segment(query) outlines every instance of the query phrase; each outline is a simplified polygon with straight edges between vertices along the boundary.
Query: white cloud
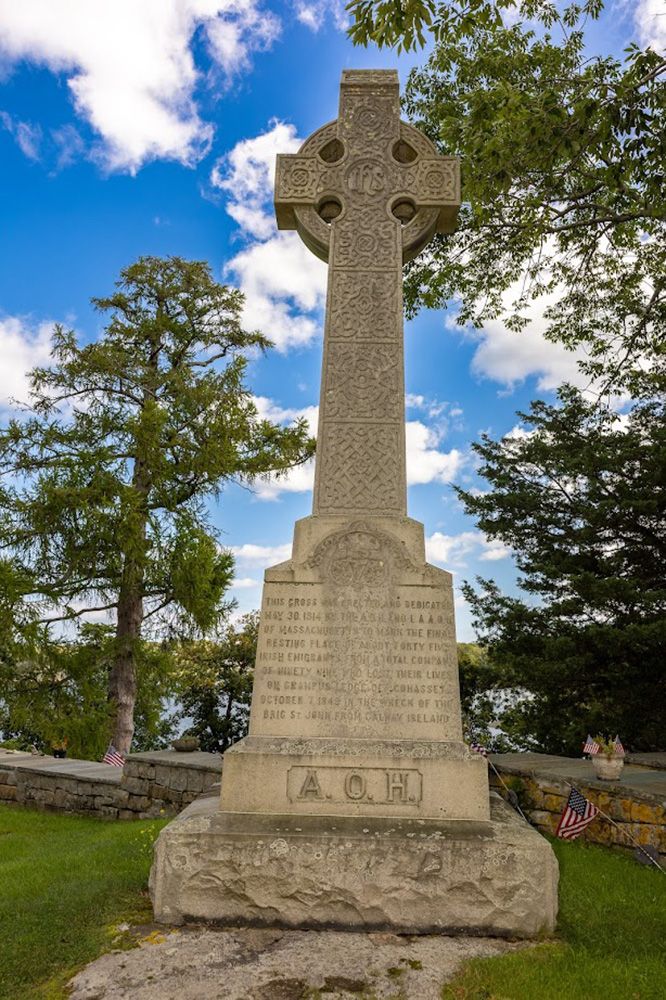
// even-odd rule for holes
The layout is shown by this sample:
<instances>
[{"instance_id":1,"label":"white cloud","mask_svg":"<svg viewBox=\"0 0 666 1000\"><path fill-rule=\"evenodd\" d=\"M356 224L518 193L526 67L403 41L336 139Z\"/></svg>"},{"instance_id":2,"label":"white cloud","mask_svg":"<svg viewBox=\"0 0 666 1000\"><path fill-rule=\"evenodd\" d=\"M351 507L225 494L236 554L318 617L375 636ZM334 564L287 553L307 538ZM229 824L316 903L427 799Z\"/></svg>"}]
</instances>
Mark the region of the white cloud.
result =
<instances>
[{"instance_id":1,"label":"white cloud","mask_svg":"<svg viewBox=\"0 0 666 1000\"><path fill-rule=\"evenodd\" d=\"M45 66L56 74L65 74L76 110L102 139L95 155L107 169L135 172L146 161L159 158L173 159L187 165L197 162L210 146L214 128L200 118L193 95L199 78L191 47L195 33L201 28L214 65L228 75L247 67L251 52L268 47L280 32L277 18L260 7L261 0L94 0L31 0L19 4L14 0L0 0L0 56L10 65L25 60Z\"/></svg>"},{"instance_id":2,"label":"white cloud","mask_svg":"<svg viewBox=\"0 0 666 1000\"><path fill-rule=\"evenodd\" d=\"M666 47L666 5L663 0L638 0L634 9L634 21L640 43L646 47L651 46L656 52L662 52Z\"/></svg>"},{"instance_id":3,"label":"white cloud","mask_svg":"<svg viewBox=\"0 0 666 1000\"><path fill-rule=\"evenodd\" d=\"M326 266L307 249L295 232L280 232L264 242L256 242L235 256L226 267L226 273L233 276L246 297L243 313L243 324L250 329L258 329L271 339L280 353L309 344L320 331L318 317L308 315L324 307L326 288Z\"/></svg>"},{"instance_id":4,"label":"white cloud","mask_svg":"<svg viewBox=\"0 0 666 1000\"><path fill-rule=\"evenodd\" d=\"M447 483L454 479L466 461L465 455L457 449L446 452L438 451L437 446L441 435L434 429L418 421L406 421L406 449L407 479L409 485L430 483L435 481Z\"/></svg>"},{"instance_id":5,"label":"white cloud","mask_svg":"<svg viewBox=\"0 0 666 1000\"><path fill-rule=\"evenodd\" d=\"M291 543L271 546L267 546L250 543L245 543L238 546L231 546L230 549L234 556L238 566L260 569L288 560L291 556Z\"/></svg>"},{"instance_id":6,"label":"white cloud","mask_svg":"<svg viewBox=\"0 0 666 1000\"><path fill-rule=\"evenodd\" d=\"M309 344L320 332L320 311L324 306L326 290L326 266L308 250L295 232L277 232L272 202L276 154L295 152L301 144L293 125L273 120L268 130L255 137L242 140L216 162L211 173L211 184L226 195L225 209L240 227L241 234L249 238L249 245L228 262L224 272L238 284L245 295L243 322L246 327L259 329L272 340L280 352Z\"/></svg>"},{"instance_id":7,"label":"white cloud","mask_svg":"<svg viewBox=\"0 0 666 1000\"><path fill-rule=\"evenodd\" d=\"M53 327L51 322L43 322L32 328L18 317L6 317L0 320L0 357L2 361L0 368L0 406L4 407L11 406L11 401L29 402L28 372L35 366L48 364L50 360L51 342Z\"/></svg>"},{"instance_id":8,"label":"white cloud","mask_svg":"<svg viewBox=\"0 0 666 1000\"><path fill-rule=\"evenodd\" d=\"M494 561L508 557L511 553L510 549L497 540L489 540L481 531L465 531L457 535L447 535L440 532L436 532L426 538L426 556L429 561L445 566L452 565L462 568L466 566L465 558L473 554L481 561Z\"/></svg>"},{"instance_id":9,"label":"white cloud","mask_svg":"<svg viewBox=\"0 0 666 1000\"><path fill-rule=\"evenodd\" d=\"M280 477L272 475L257 481L254 486L257 498L264 501L276 501L284 492L301 493L311 491L314 485L314 458L307 462L290 470ZM307 421L309 434L316 436L318 419L318 407L313 405L302 408L285 408L266 397L253 397L260 417L281 424L290 423L303 417Z\"/></svg>"},{"instance_id":10,"label":"white cloud","mask_svg":"<svg viewBox=\"0 0 666 1000\"><path fill-rule=\"evenodd\" d=\"M346 31L350 24L350 20L345 9L345 0L297 0L296 7L296 17L303 24L315 32L319 30L328 16L332 18L334 24L340 30Z\"/></svg>"},{"instance_id":11,"label":"white cloud","mask_svg":"<svg viewBox=\"0 0 666 1000\"><path fill-rule=\"evenodd\" d=\"M217 160L211 172L211 184L227 194L226 211L248 234L259 239L268 239L275 232L275 222L270 200L274 182L276 154L296 152L302 141L297 137L295 126L274 119L270 124L269 130L253 138L240 141L231 151Z\"/></svg>"},{"instance_id":12,"label":"white cloud","mask_svg":"<svg viewBox=\"0 0 666 1000\"><path fill-rule=\"evenodd\" d=\"M552 390L565 381L584 386L590 380L581 375L578 366L579 355L558 344L546 340L543 334L546 325L541 311L534 311L531 324L523 330L516 332L509 330L500 319L488 321L480 334L480 342L472 359L472 370L475 375L492 379L512 388L530 376L537 376L537 388L544 391Z\"/></svg>"},{"instance_id":13,"label":"white cloud","mask_svg":"<svg viewBox=\"0 0 666 1000\"><path fill-rule=\"evenodd\" d=\"M42 131L40 126L28 122L24 122L14 118L5 111L0 111L0 123L14 138L17 144L23 153L28 159L39 160L42 137Z\"/></svg>"},{"instance_id":14,"label":"white cloud","mask_svg":"<svg viewBox=\"0 0 666 1000\"><path fill-rule=\"evenodd\" d=\"M237 589L249 589L259 585L259 581L251 577L242 577L240 578L234 578L232 582L232 588Z\"/></svg>"}]
</instances>

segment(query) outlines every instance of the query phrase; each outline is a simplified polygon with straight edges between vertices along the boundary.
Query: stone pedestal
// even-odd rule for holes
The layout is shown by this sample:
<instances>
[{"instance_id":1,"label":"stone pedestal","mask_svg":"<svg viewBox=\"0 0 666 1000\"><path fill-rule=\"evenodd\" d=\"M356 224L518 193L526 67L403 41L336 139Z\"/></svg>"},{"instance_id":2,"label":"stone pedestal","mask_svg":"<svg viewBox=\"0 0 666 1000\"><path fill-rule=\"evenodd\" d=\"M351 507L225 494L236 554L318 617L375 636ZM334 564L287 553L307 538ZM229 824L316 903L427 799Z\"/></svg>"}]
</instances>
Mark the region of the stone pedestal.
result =
<instances>
[{"instance_id":1,"label":"stone pedestal","mask_svg":"<svg viewBox=\"0 0 666 1000\"><path fill-rule=\"evenodd\" d=\"M159 835L150 883L156 919L163 923L211 922L227 926L249 925L323 929L384 930L408 934L430 933L530 937L554 930L557 911L558 866L549 844L496 795L492 796L489 822L349 818L266 816L220 812L211 798L195 802Z\"/></svg>"}]
</instances>

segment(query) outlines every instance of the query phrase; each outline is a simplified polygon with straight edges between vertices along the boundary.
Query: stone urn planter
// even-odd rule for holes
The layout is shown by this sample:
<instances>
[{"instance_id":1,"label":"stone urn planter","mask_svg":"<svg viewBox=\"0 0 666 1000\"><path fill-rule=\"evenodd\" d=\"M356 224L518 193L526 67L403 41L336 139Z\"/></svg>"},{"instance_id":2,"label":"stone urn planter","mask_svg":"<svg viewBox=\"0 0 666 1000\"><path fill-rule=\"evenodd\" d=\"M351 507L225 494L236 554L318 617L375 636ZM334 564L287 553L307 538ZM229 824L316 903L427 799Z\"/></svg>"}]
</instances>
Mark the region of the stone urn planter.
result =
<instances>
[{"instance_id":1,"label":"stone urn planter","mask_svg":"<svg viewBox=\"0 0 666 1000\"><path fill-rule=\"evenodd\" d=\"M200 745L199 737L193 736L185 736L174 740L172 743L173 748L178 752L192 752L198 750Z\"/></svg>"},{"instance_id":2,"label":"stone urn planter","mask_svg":"<svg viewBox=\"0 0 666 1000\"><path fill-rule=\"evenodd\" d=\"M614 781L619 779L624 766L624 756L616 754L610 756L600 753L591 758L596 777L601 780Z\"/></svg>"}]
</instances>

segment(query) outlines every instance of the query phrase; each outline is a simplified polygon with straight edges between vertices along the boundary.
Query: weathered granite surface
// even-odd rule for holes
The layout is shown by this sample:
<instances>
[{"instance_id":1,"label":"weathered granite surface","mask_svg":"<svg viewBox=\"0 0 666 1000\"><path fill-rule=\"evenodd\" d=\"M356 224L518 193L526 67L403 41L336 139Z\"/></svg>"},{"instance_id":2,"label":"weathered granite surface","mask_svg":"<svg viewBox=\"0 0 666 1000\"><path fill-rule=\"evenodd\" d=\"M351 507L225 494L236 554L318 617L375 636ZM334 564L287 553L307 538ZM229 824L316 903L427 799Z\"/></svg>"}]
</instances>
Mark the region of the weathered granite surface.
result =
<instances>
[{"instance_id":1,"label":"weathered granite surface","mask_svg":"<svg viewBox=\"0 0 666 1000\"><path fill-rule=\"evenodd\" d=\"M151 893L156 921L167 923L210 921L228 926L243 925L380 930L410 933L479 934L493 936L528 937L554 929L557 910L558 865L549 844L497 796L493 796L491 821L483 823L436 822L419 820L235 815L218 811L212 798L195 802L159 834L151 877Z\"/></svg>"},{"instance_id":2,"label":"weathered granite surface","mask_svg":"<svg viewBox=\"0 0 666 1000\"><path fill-rule=\"evenodd\" d=\"M264 930L246 928L234 930L195 929L169 933L157 944L153 935L141 948L104 955L81 971L71 983L71 1000L263 1000L304 1000L320 996L324 1000L398 1000L440 1000L442 987L466 960L505 953L523 946L488 938L400 937L394 934Z\"/></svg>"},{"instance_id":3,"label":"weathered granite surface","mask_svg":"<svg viewBox=\"0 0 666 1000\"><path fill-rule=\"evenodd\" d=\"M328 286L312 516L296 522L291 559L265 572L248 739L226 752L219 813L198 803L160 835L150 881L156 917L161 921L191 919L304 926L530 935L555 926L557 866L549 844L497 803L491 818L486 763L467 748L462 739L452 574L426 563L423 525L407 517L401 267L438 232L452 232L460 204L460 173L457 159L442 156L426 136L400 120L399 85L396 71L343 71L338 119L313 133L296 154L277 157L275 200L279 228L295 228L308 247L328 263Z\"/></svg>"}]
</instances>

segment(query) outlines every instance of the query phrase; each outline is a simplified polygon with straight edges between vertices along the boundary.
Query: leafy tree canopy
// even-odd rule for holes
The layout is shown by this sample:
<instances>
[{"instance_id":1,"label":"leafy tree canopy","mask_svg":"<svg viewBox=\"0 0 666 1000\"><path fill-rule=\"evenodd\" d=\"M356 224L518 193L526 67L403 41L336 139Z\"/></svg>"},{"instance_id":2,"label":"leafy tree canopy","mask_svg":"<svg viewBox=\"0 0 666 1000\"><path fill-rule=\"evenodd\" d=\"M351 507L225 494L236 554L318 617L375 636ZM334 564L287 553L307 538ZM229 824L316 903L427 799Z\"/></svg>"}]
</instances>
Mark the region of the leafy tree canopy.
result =
<instances>
[{"instance_id":1,"label":"leafy tree canopy","mask_svg":"<svg viewBox=\"0 0 666 1000\"><path fill-rule=\"evenodd\" d=\"M517 704L502 713L502 728L524 746L577 755L586 731L619 732L630 748L638 750L662 749L666 720L666 674L664 670L666 624L666 406L662 401L637 405L627 417L590 402L572 388L561 389L558 406L536 401L522 416L526 431L494 442L487 434L474 447L483 462L479 473L491 484L490 492L476 495L458 489L465 508L487 535L513 548L526 598L504 596L494 582L479 580L477 589L467 584L464 591L472 606L480 640L496 673L487 686L516 692Z\"/></svg>"},{"instance_id":2,"label":"leafy tree canopy","mask_svg":"<svg viewBox=\"0 0 666 1000\"><path fill-rule=\"evenodd\" d=\"M429 31L437 42L424 67L411 73L404 102L408 116L446 153L461 156L464 200L458 229L454 236L437 236L406 271L405 301L408 312L455 303L457 323L479 325L499 315L516 331L527 325L532 300L541 298L547 321L547 336L572 348L584 347L587 356L582 368L609 388L624 384L637 396L652 392L642 373L664 365L666 336L666 264L664 163L666 159L666 59L662 54L630 44L622 59L589 52L585 28L603 7L598 0L570 4L563 9L542 0L465 0L461 3L432 0L353 0L347 7L355 17L350 33L355 42L410 48L423 44Z\"/></svg>"},{"instance_id":3,"label":"leafy tree canopy","mask_svg":"<svg viewBox=\"0 0 666 1000\"><path fill-rule=\"evenodd\" d=\"M182 670L182 680L179 686L179 696L182 707L181 717L192 720L185 734L198 736L202 750L222 753L234 742L247 734L259 621L258 611L244 616L238 624L227 626L220 641L195 641L182 645L177 654L177 660Z\"/></svg>"},{"instance_id":4,"label":"leafy tree canopy","mask_svg":"<svg viewBox=\"0 0 666 1000\"><path fill-rule=\"evenodd\" d=\"M31 379L32 406L0 433L0 615L11 616L15 628L75 621L89 608L116 613L116 648L110 667L109 695L114 711L113 741L121 751L129 750L132 734L138 648L149 626L156 635L168 625L204 633L214 627L226 610L223 597L233 573L232 555L220 548L207 516L207 503L229 481L251 482L268 472L283 472L311 455L313 446L303 421L285 429L260 419L245 380L248 354L271 346L263 335L244 331L240 325L241 294L215 282L206 263L145 257L123 270L114 295L92 300L110 319L98 341L80 346L73 332L56 327L52 367L34 369Z\"/></svg>"}]
</instances>

